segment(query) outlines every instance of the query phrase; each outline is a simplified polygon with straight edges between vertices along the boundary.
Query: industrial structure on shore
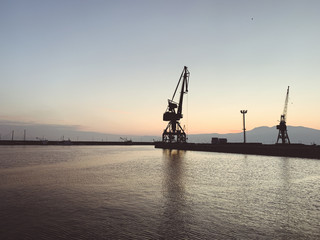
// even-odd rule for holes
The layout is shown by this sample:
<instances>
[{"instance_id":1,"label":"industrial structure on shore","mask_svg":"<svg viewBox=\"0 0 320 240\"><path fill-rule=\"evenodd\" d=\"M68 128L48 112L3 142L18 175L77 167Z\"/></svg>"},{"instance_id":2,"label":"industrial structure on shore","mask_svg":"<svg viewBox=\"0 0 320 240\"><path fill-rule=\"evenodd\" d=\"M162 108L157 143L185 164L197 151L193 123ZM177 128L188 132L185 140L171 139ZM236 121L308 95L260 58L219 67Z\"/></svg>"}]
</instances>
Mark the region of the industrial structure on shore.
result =
<instances>
[{"instance_id":1,"label":"industrial structure on shore","mask_svg":"<svg viewBox=\"0 0 320 240\"><path fill-rule=\"evenodd\" d=\"M187 138L186 134L184 130L181 126L179 120L183 117L182 112L183 100L184 94L188 92L189 74L190 76L190 74L187 67L185 66L182 72L179 80L173 95L172 99L168 99L168 106L164 114L163 115L163 121L167 121L169 122L162 135L162 141L171 143L174 142L182 143L186 143L187 139ZM181 90L180 94L179 103L175 102L174 99L175 95L180 84L181 82Z\"/></svg>"},{"instance_id":2,"label":"industrial structure on shore","mask_svg":"<svg viewBox=\"0 0 320 240\"><path fill-rule=\"evenodd\" d=\"M163 121L168 121L167 127L164 130L162 136L162 142L167 143L187 143L187 137L184 128L181 127L180 121L183 117L182 111L184 94L188 93L189 77L190 73L185 65L181 74L173 95L171 99L168 99L168 106L163 116ZM288 104L289 98L289 86L288 86L285 100L284 109L282 114L280 118L280 123L275 127L279 130L277 139L276 144L278 144L280 139L282 144L290 144L290 140L287 131L287 124L286 126ZM243 114L243 125L244 143L246 143L245 115L247 112L247 110L243 110L239 111ZM174 101L176 94L180 84L181 84L181 88L180 95L178 103Z\"/></svg>"},{"instance_id":3,"label":"industrial structure on shore","mask_svg":"<svg viewBox=\"0 0 320 240\"><path fill-rule=\"evenodd\" d=\"M282 144L290 144L289 136L288 136L286 123L287 117L287 112L289 96L289 87L288 85L285 101L283 113L280 118L280 122L279 125L276 126L279 131L276 144L277 143L278 144L280 139L282 142Z\"/></svg>"},{"instance_id":4,"label":"industrial structure on shore","mask_svg":"<svg viewBox=\"0 0 320 240\"><path fill-rule=\"evenodd\" d=\"M290 144L289 136L288 136L286 123L287 117L287 112L289 97L289 86L288 86L285 100L284 109L280 119L280 123L275 127L279 130L276 144L267 145L260 143L247 143L246 140L245 115L248 110L243 110L239 111L243 114L243 119L244 143L228 143L226 139L211 138L211 144L187 143L187 137L185 131L181 126L180 121L183 117L182 113L183 95L188 92L189 77L190 73L185 65L172 98L168 100L168 105L167 109L163 115L163 121L167 121L169 122L162 135L162 142L155 142L155 147L158 148L168 149L187 150L203 151L232 153L253 154L276 156L301 157L320 159L320 146L312 145L294 144ZM180 83L181 83L181 90L179 103L174 102L174 98ZM281 144L278 144L280 139Z\"/></svg>"}]
</instances>

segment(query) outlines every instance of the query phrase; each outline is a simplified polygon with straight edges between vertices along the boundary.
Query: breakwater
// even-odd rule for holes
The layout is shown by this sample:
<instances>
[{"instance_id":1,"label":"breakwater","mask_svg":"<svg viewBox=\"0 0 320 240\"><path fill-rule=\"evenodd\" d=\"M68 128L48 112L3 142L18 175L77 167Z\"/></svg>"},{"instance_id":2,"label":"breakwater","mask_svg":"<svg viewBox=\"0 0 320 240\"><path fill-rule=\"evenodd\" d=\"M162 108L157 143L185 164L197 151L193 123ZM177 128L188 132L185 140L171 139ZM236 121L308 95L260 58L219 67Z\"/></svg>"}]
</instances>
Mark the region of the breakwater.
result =
<instances>
[{"instance_id":1,"label":"breakwater","mask_svg":"<svg viewBox=\"0 0 320 240\"><path fill-rule=\"evenodd\" d=\"M71 141L67 140L63 141L50 141L44 140L40 141L28 140L25 141L21 140L0 140L0 145L127 145L154 145L154 142L145 142L121 141Z\"/></svg>"},{"instance_id":2,"label":"breakwater","mask_svg":"<svg viewBox=\"0 0 320 240\"><path fill-rule=\"evenodd\" d=\"M155 148L169 149L186 150L198 151L217 152L229 153L248 154L258 155L275 156L296 157L301 158L305 158L320 159L320 146L318 145L289 144L272 144L250 143L237 143L215 144L210 144L188 143L171 143L155 142Z\"/></svg>"}]
</instances>

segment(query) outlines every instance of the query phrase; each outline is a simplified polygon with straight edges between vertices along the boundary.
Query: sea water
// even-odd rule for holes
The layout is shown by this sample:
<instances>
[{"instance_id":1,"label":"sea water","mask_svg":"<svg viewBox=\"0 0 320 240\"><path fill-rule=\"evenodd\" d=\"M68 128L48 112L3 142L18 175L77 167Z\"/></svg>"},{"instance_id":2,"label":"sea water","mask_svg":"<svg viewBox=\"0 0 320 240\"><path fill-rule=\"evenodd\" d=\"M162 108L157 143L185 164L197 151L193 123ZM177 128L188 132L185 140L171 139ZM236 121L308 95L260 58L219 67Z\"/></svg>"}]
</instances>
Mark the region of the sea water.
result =
<instances>
[{"instance_id":1,"label":"sea water","mask_svg":"<svg viewBox=\"0 0 320 240\"><path fill-rule=\"evenodd\" d=\"M151 146L0 146L0 239L320 239L320 160L281 157L184 151L155 149Z\"/></svg>"}]
</instances>

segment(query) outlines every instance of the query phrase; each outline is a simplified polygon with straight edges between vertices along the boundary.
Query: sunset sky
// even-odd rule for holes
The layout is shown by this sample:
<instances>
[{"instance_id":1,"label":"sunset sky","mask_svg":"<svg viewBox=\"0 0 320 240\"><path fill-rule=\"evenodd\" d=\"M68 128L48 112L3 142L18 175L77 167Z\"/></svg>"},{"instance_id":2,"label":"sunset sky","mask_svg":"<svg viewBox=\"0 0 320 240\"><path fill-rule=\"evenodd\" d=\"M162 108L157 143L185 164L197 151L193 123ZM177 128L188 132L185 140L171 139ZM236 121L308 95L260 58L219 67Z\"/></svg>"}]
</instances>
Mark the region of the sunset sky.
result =
<instances>
[{"instance_id":1,"label":"sunset sky","mask_svg":"<svg viewBox=\"0 0 320 240\"><path fill-rule=\"evenodd\" d=\"M210 0L206 1L146 0L110 1L104 0L34 1L1 0L0 5L0 82L0 120L44 124L73 125L81 130L120 134L160 135L167 124L161 120L167 105L167 99L171 98L184 66L188 67L190 74L189 94L185 96L182 124L186 126L188 133L219 133L240 132L242 128L241 108L247 110L247 130L260 126L273 126L277 124L283 110L287 87L290 86L290 95L287 124L320 129L320 27L320 1L284 0Z\"/></svg>"}]
</instances>

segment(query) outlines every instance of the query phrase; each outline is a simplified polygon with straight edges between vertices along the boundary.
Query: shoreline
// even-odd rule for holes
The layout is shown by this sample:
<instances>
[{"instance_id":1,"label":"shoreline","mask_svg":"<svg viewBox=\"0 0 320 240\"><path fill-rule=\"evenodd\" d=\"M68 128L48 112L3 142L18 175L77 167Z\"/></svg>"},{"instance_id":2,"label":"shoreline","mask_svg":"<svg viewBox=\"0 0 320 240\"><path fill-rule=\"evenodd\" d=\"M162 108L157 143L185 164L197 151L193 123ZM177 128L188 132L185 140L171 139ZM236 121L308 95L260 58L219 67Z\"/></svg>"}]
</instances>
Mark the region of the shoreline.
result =
<instances>
[{"instance_id":1,"label":"shoreline","mask_svg":"<svg viewBox=\"0 0 320 240\"><path fill-rule=\"evenodd\" d=\"M199 151L212 152L231 153L242 154L261 155L266 156L275 156L292 157L303 158L320 159L320 145L289 144L284 145L282 144L273 144L251 143L236 143L214 144L186 143L169 143L155 142L155 148L169 149L184 150Z\"/></svg>"},{"instance_id":2,"label":"shoreline","mask_svg":"<svg viewBox=\"0 0 320 240\"><path fill-rule=\"evenodd\" d=\"M0 140L0 145L45 145L43 146L50 145L56 145L75 146L82 145L80 146L89 145L127 145L153 145L156 143L152 142L137 142L127 141L123 142L117 141L71 141L69 140L59 141L41 140L43 141L35 140Z\"/></svg>"}]
</instances>

